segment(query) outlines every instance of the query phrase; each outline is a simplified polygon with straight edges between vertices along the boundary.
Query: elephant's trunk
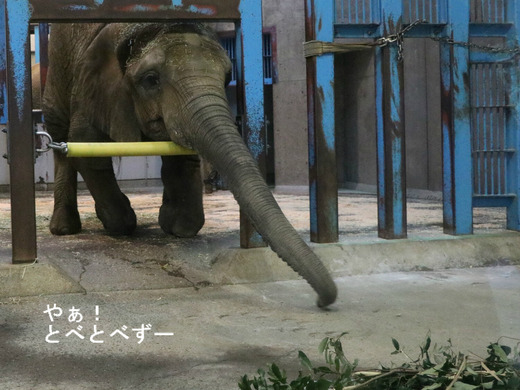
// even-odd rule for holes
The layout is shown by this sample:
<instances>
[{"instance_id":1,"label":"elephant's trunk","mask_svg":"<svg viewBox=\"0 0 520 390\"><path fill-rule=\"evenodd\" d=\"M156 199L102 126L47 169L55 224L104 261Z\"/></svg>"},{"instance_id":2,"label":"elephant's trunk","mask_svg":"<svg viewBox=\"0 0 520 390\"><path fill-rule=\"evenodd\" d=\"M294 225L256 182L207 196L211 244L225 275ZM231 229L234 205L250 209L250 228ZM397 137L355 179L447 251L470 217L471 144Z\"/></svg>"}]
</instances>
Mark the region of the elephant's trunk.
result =
<instances>
[{"instance_id":1,"label":"elephant's trunk","mask_svg":"<svg viewBox=\"0 0 520 390\"><path fill-rule=\"evenodd\" d=\"M212 163L218 171L226 177L229 187L241 207L257 230L279 256L308 282L318 294L318 306L324 307L334 302L337 295L337 289L330 275L320 260L302 239L283 214L261 174L256 163L241 138L232 119L225 96L217 90L209 94L206 88L205 94L188 94L185 119L188 123L189 134L184 134L188 142L203 157Z\"/></svg>"}]
</instances>

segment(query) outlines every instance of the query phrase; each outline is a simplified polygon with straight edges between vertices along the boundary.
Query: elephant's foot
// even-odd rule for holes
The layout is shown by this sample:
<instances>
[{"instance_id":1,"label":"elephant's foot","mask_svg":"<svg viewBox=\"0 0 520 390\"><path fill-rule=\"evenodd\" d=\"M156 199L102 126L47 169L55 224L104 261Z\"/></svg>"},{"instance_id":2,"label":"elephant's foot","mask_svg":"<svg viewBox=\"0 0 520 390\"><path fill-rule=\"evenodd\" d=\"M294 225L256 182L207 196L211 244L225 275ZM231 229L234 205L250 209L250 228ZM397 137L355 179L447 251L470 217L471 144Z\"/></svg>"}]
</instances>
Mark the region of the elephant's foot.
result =
<instances>
[{"instance_id":1,"label":"elephant's foot","mask_svg":"<svg viewBox=\"0 0 520 390\"><path fill-rule=\"evenodd\" d=\"M174 236L182 238L190 238L196 236L204 224L204 213L202 209L198 210L191 210L188 208L175 207L170 204L165 203L160 207L159 219L159 223L163 231Z\"/></svg>"},{"instance_id":2,"label":"elephant's foot","mask_svg":"<svg viewBox=\"0 0 520 390\"><path fill-rule=\"evenodd\" d=\"M50 230L52 234L57 235L70 235L75 234L80 232L82 227L81 224L79 213L76 207L58 207L60 206L54 208L54 209L50 224Z\"/></svg>"},{"instance_id":3,"label":"elephant's foot","mask_svg":"<svg viewBox=\"0 0 520 390\"><path fill-rule=\"evenodd\" d=\"M113 202L109 206L101 205L97 203L95 207L97 216L101 221L104 227L110 235L129 235L134 232L137 223L135 213L130 204L130 202L126 196L121 193L121 199L117 202Z\"/></svg>"}]
</instances>

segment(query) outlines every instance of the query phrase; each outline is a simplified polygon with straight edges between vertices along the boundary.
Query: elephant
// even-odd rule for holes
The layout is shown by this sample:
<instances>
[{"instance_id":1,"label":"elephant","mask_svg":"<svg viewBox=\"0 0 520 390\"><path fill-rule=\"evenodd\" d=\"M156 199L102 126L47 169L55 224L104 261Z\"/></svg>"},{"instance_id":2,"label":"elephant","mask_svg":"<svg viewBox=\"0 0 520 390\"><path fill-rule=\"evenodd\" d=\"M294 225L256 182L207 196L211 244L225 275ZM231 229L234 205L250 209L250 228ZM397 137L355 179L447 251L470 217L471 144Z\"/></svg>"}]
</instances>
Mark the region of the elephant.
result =
<instances>
[{"instance_id":1,"label":"elephant","mask_svg":"<svg viewBox=\"0 0 520 390\"><path fill-rule=\"evenodd\" d=\"M225 91L231 72L231 63L214 32L208 25L191 22L173 23L109 23L105 24L67 23L52 25L49 43L49 68L43 100L43 111L47 130L56 142L100 142L171 141L196 151L198 156L162 156L161 178L164 186L162 203L159 213L159 224L165 232L178 237L194 237L204 224L203 193L200 172L200 158L207 160L222 175L242 210L272 249L313 287L318 296L317 306L325 307L333 303L337 296L337 287L323 264L287 220L265 182L255 161L243 141L230 110ZM110 158L69 158L55 152L55 175L54 208L50 224L50 231L55 235L73 234L82 230L77 205L77 171L81 174L95 202L96 214L109 234L131 234L136 227L136 216L127 197L122 193L117 183Z\"/></svg>"},{"instance_id":2,"label":"elephant","mask_svg":"<svg viewBox=\"0 0 520 390\"><path fill-rule=\"evenodd\" d=\"M33 64L31 68L31 77L32 83L31 87L32 95L32 109L41 109L41 82L40 63L36 64Z\"/></svg>"}]
</instances>

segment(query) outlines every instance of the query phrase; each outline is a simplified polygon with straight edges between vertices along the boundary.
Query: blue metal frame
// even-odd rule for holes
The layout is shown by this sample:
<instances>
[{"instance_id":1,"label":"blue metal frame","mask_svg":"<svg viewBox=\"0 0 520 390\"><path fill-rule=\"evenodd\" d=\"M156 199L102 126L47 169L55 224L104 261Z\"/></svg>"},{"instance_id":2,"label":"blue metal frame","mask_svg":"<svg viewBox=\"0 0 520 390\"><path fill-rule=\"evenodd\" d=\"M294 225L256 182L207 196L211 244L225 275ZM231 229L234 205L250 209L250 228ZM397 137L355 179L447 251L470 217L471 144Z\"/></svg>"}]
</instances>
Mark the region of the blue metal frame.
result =
<instances>
[{"instance_id":1,"label":"blue metal frame","mask_svg":"<svg viewBox=\"0 0 520 390\"><path fill-rule=\"evenodd\" d=\"M207 0L205 6L189 5L193 2L177 1L168 5L156 0L157 8L152 0L145 7L137 2L133 5L125 3L125 7L116 7L115 1L110 2L98 1L94 3L80 0L74 7L65 7L60 1L48 0L0 0L1 12L7 11L0 16L0 29L5 35L0 36L0 96L2 105L0 109L0 117L3 122L9 122L9 140L11 183L11 201L13 262L35 261L36 255L36 233L34 183L34 133L32 128L29 23L33 19L38 22L87 20L92 21L138 21L142 20L165 21L175 18L184 19L241 20L241 37L247 50L239 51L243 53L243 77L245 109L243 116L243 122L247 131L247 141L255 157L259 156L263 138L261 134L264 128L263 95L262 54L262 33L261 0L237 0L222 2ZM7 104L7 90L9 103Z\"/></svg>"},{"instance_id":2,"label":"blue metal frame","mask_svg":"<svg viewBox=\"0 0 520 390\"><path fill-rule=\"evenodd\" d=\"M6 45L5 12L5 0L0 0L0 124L3 125L7 124L7 85L6 81L7 73Z\"/></svg>"},{"instance_id":3,"label":"blue metal frame","mask_svg":"<svg viewBox=\"0 0 520 390\"><path fill-rule=\"evenodd\" d=\"M357 0L344 0L335 11L336 19L335 17L336 26L335 24L336 33L343 37L352 37L356 38L361 37L372 37L376 32L381 22L381 11L380 0L365 0L360 8ZM362 17L358 18L361 12ZM345 6L345 1L348 4Z\"/></svg>"},{"instance_id":4,"label":"blue metal frame","mask_svg":"<svg viewBox=\"0 0 520 390\"><path fill-rule=\"evenodd\" d=\"M9 150L11 203L12 249L13 262L33 262L37 255L36 240L36 215L34 197L35 182L33 165L35 161L34 136L32 124L31 99L31 68L29 24L31 14L28 0L5 0L6 59L8 103L7 107Z\"/></svg>"},{"instance_id":5,"label":"blue metal frame","mask_svg":"<svg viewBox=\"0 0 520 390\"><path fill-rule=\"evenodd\" d=\"M265 178L265 153L266 149L265 140L264 89L263 56L262 9L261 0L242 0L240 4L241 22L236 24L236 53L243 53L237 57L237 85L243 97L244 107L238 106L239 111L238 115L242 118L242 135L253 156L258 163ZM256 231L242 211L240 215L241 225L241 247L246 248L263 247L267 245L260 234Z\"/></svg>"},{"instance_id":6,"label":"blue metal frame","mask_svg":"<svg viewBox=\"0 0 520 390\"><path fill-rule=\"evenodd\" d=\"M316 58L307 58L307 93L309 116L308 124L309 156L310 218L311 241L321 243L334 242L338 241L338 193L336 171L335 118L334 95L334 54L325 54ZM313 0L306 0L306 36L307 40L333 41L334 37L334 6L332 2Z\"/></svg>"},{"instance_id":7,"label":"blue metal frame","mask_svg":"<svg viewBox=\"0 0 520 390\"><path fill-rule=\"evenodd\" d=\"M406 188L404 114L404 90L403 67L402 59L398 58L398 45L388 45L375 49L376 116L377 150L378 200L378 231L380 237L392 239L397 238L403 238L407 237L406 214ZM402 3L390 0L381 0L381 6L382 22L379 35L384 36L393 34L402 28Z\"/></svg>"},{"instance_id":8,"label":"blue metal frame","mask_svg":"<svg viewBox=\"0 0 520 390\"><path fill-rule=\"evenodd\" d=\"M443 204L444 232L448 234L471 234L473 230L473 207L507 207L507 229L520 230L520 91L519 56L509 53L492 53L463 45L450 43L449 40L468 43L471 37L503 37L508 48L519 46L520 0L505 0L501 9L479 11L470 7L470 0L348 0L336 1L334 32L324 24L329 23L332 3L307 0L308 11L306 17L314 20L322 34L311 38L331 42L336 38L377 38L397 33L403 26L419 19L426 19L426 23L420 25L406 34L411 37L434 37L440 39L443 176ZM389 238L406 237L406 205L403 91L402 65L397 59L397 47L394 43L375 50L376 108L379 236ZM504 130L507 138L499 151L491 141L481 153L502 153L497 159L506 166L507 177L503 178L498 191L482 194L475 191L473 178L479 174L472 149L477 124L471 122L471 64L481 61L493 64L501 63L511 68L505 73L509 79L508 101L497 109L507 111ZM321 104L333 118L333 94L326 88L330 103L314 99L309 106L309 121L310 135L317 134L309 139L309 154L311 169L311 230L315 228L321 213L317 211L319 189L312 177L313 166L326 161L316 156L318 125L326 127L325 121L316 120ZM330 53L316 59L316 75L329 74L319 85L333 86L333 62ZM491 6L495 2L482 0L482 6ZM335 169L332 162L328 161L329 169ZM321 14L326 8L326 17Z\"/></svg>"},{"instance_id":9,"label":"blue metal frame","mask_svg":"<svg viewBox=\"0 0 520 390\"><path fill-rule=\"evenodd\" d=\"M519 205L520 191L520 150L519 87L520 77L519 79L518 57L507 53L489 53L485 51L471 51L470 56L471 64L482 64L487 67L500 66L501 73L495 72L494 77L498 79L507 78L506 84L511 88L507 91L507 98L502 102L480 102L479 105L498 105L504 114L505 122L502 130L505 134L504 145L496 145L493 139L483 142L483 154L492 155L498 151L502 154L498 162L505 165L505 174L503 178L494 176L493 172L483 174L489 177L490 184L486 179L480 186L485 188L476 188L473 197L473 207L507 207L507 228L513 230L520 230L520 209ZM507 3L500 17L490 23L474 22L470 24L470 35L474 36L495 37L504 37L505 47L518 47L519 41L520 3L515 0ZM491 171L495 169L495 164L491 159L490 166L484 167ZM481 175L480 171L475 175Z\"/></svg>"},{"instance_id":10,"label":"blue metal frame","mask_svg":"<svg viewBox=\"0 0 520 390\"><path fill-rule=\"evenodd\" d=\"M467 80L469 73L469 51L467 47L442 42L440 50L441 86L443 161L443 176L444 232L448 234L471 234L473 229L472 218L472 173L471 132L469 116L469 86ZM469 1L447 1L447 9L449 21L445 28L443 35L459 42L469 42Z\"/></svg>"},{"instance_id":11,"label":"blue metal frame","mask_svg":"<svg viewBox=\"0 0 520 390\"><path fill-rule=\"evenodd\" d=\"M511 204L507 210L507 228L513 230L520 230L520 84L519 63L520 59L514 58L513 68L511 74L511 80L510 103L511 107L507 125L509 129L510 145L516 149L515 156L509 159L507 168L509 173L508 182L511 188L510 191L516 195ZM519 46L520 42L520 5L518 1L515 1L515 6L509 17L515 22L515 27L508 36L507 44L511 46Z\"/></svg>"}]
</instances>

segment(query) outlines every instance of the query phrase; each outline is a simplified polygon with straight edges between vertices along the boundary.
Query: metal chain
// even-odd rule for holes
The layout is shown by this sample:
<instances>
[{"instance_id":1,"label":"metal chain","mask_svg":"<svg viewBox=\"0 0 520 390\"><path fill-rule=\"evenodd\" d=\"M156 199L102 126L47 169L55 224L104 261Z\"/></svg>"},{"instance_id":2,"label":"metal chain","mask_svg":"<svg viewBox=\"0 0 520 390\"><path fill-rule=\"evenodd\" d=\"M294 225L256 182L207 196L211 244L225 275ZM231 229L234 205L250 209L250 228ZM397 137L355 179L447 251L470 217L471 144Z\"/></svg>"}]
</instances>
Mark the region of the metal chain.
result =
<instances>
[{"instance_id":1,"label":"metal chain","mask_svg":"<svg viewBox=\"0 0 520 390\"><path fill-rule=\"evenodd\" d=\"M432 40L443 43L465 47L469 49L475 49L484 51L492 53L499 53L510 54L515 56L520 54L520 46L510 47L501 47L489 45L484 45L467 42L460 41L456 41L451 38L445 37L430 37Z\"/></svg>"},{"instance_id":2,"label":"metal chain","mask_svg":"<svg viewBox=\"0 0 520 390\"><path fill-rule=\"evenodd\" d=\"M403 47L404 35L418 25L426 22L426 20L419 19L403 28L398 32L394 34L388 35L386 37L382 37L376 40L375 43L376 46L383 47L391 43L396 42L398 49L398 62L401 62L403 58L403 54L404 50Z\"/></svg>"},{"instance_id":3,"label":"metal chain","mask_svg":"<svg viewBox=\"0 0 520 390\"><path fill-rule=\"evenodd\" d=\"M510 47L501 47L488 45L484 45L460 41L456 41L448 37L437 37L433 36L429 38L438 42L465 47L469 49L474 49L486 51L492 53L501 53L510 54L515 56L520 54L520 46ZM376 46L382 47L395 42L398 48L398 62L402 61L404 52L403 47L404 35L411 30L420 24L427 23L427 21L423 19L418 19L400 30L399 32L382 37L376 40L373 45Z\"/></svg>"}]
</instances>

